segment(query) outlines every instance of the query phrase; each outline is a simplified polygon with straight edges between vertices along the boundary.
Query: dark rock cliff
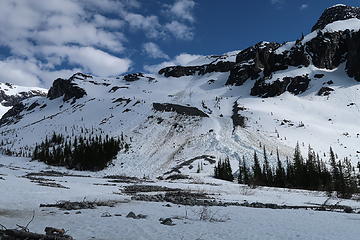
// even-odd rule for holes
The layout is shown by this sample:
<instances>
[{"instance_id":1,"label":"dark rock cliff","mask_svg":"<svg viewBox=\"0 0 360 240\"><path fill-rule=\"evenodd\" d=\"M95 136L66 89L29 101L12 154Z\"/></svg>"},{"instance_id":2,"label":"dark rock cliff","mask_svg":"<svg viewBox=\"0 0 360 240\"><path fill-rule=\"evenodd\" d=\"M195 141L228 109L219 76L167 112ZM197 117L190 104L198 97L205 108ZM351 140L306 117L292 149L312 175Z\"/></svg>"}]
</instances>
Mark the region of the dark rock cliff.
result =
<instances>
[{"instance_id":1,"label":"dark rock cliff","mask_svg":"<svg viewBox=\"0 0 360 240\"><path fill-rule=\"evenodd\" d=\"M77 99L81 98L86 95L86 91L78 86L72 81L76 78L85 77L86 80L86 78L90 77L87 75L77 73L67 80L59 78L54 81L52 86L49 90L47 96L50 100L63 96L63 100L66 101L70 99Z\"/></svg>"}]
</instances>

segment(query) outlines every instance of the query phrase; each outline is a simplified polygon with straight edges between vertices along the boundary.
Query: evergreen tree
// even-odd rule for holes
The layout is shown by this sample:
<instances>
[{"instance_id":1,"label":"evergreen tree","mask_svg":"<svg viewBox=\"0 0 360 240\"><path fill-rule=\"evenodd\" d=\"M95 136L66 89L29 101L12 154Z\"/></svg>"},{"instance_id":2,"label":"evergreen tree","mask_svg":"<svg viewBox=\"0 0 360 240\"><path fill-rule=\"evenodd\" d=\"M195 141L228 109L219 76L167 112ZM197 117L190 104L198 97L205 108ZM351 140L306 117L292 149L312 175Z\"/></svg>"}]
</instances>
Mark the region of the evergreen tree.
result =
<instances>
[{"instance_id":1,"label":"evergreen tree","mask_svg":"<svg viewBox=\"0 0 360 240\"><path fill-rule=\"evenodd\" d=\"M229 181L233 181L234 179L230 163L228 156L225 160L219 160L217 166L215 166L214 173L214 177L220 179Z\"/></svg>"},{"instance_id":2,"label":"evergreen tree","mask_svg":"<svg viewBox=\"0 0 360 240\"><path fill-rule=\"evenodd\" d=\"M263 185L263 175L258 158L255 150L254 152L254 157L253 174L253 184L256 185Z\"/></svg>"},{"instance_id":3,"label":"evergreen tree","mask_svg":"<svg viewBox=\"0 0 360 240\"><path fill-rule=\"evenodd\" d=\"M244 184L249 184L250 182L250 173L248 167L247 167L245 158L243 155L243 162L242 160L243 166L242 165L243 173L243 180Z\"/></svg>"},{"instance_id":4,"label":"evergreen tree","mask_svg":"<svg viewBox=\"0 0 360 240\"><path fill-rule=\"evenodd\" d=\"M46 163L50 165L60 166L64 166L71 169L82 170L89 170L94 171L101 170L107 167L107 166L120 150L124 149L125 143L118 140L112 137L102 141L100 136L95 138L92 135L87 138L79 137L75 137L73 144L71 141L67 142L64 137L60 134L53 133L53 134L49 141L47 137L40 145L36 145L33 152L32 158Z\"/></svg>"},{"instance_id":5,"label":"evergreen tree","mask_svg":"<svg viewBox=\"0 0 360 240\"><path fill-rule=\"evenodd\" d=\"M286 177L285 170L283 166L279 156L279 152L277 148L277 165L276 169L275 174L274 186L279 187L285 187Z\"/></svg>"},{"instance_id":6,"label":"evergreen tree","mask_svg":"<svg viewBox=\"0 0 360 240\"><path fill-rule=\"evenodd\" d=\"M243 165L241 159L239 161L239 168L238 173L239 171L238 178L238 182L239 184L243 184L244 182L244 172Z\"/></svg>"},{"instance_id":7,"label":"evergreen tree","mask_svg":"<svg viewBox=\"0 0 360 240\"><path fill-rule=\"evenodd\" d=\"M263 183L267 186L272 186L273 184L273 176L271 168L269 164L269 163L266 151L265 145L264 144L263 151L264 160L263 169Z\"/></svg>"}]
</instances>

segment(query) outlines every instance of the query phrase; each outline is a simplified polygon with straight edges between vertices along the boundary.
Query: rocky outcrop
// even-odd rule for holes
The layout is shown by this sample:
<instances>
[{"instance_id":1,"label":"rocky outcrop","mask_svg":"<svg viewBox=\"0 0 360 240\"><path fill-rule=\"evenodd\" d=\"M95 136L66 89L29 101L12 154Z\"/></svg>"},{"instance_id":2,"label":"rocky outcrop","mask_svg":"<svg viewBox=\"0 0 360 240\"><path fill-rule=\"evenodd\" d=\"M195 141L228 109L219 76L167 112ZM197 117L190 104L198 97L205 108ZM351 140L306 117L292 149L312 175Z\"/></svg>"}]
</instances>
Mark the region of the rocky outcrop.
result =
<instances>
[{"instance_id":1,"label":"rocky outcrop","mask_svg":"<svg viewBox=\"0 0 360 240\"><path fill-rule=\"evenodd\" d=\"M318 35L310 41L306 43L306 47L312 56L312 62L316 67L320 68L333 69L339 66L339 64L345 61L345 55L348 51L348 41L351 41L350 31L346 30L348 31L342 32L326 33L318 32Z\"/></svg>"},{"instance_id":2,"label":"rocky outcrop","mask_svg":"<svg viewBox=\"0 0 360 240\"><path fill-rule=\"evenodd\" d=\"M74 83L72 81L74 80L71 78L66 80L64 79L59 78L54 81L52 86L49 90L47 96L50 100L58 98L63 96L63 100L66 101L73 98L73 99L77 99L81 98L86 95L86 91L78 86Z\"/></svg>"},{"instance_id":3,"label":"rocky outcrop","mask_svg":"<svg viewBox=\"0 0 360 240\"><path fill-rule=\"evenodd\" d=\"M282 80L278 79L270 83L267 82L263 79L257 80L254 86L251 90L251 95L254 96L258 96L266 98L267 97L273 97L278 96L282 94L286 91L287 91L296 95L297 95L306 91L309 85L310 80L307 74L303 76L289 77L284 77Z\"/></svg>"},{"instance_id":4,"label":"rocky outcrop","mask_svg":"<svg viewBox=\"0 0 360 240\"><path fill-rule=\"evenodd\" d=\"M194 107L184 106L176 104L164 103L153 103L153 106L154 110L164 112L175 112L182 115L192 116L205 117L209 117L207 114L198 109Z\"/></svg>"},{"instance_id":5,"label":"rocky outcrop","mask_svg":"<svg viewBox=\"0 0 360 240\"><path fill-rule=\"evenodd\" d=\"M145 76L141 73L131 73L133 74L128 74L123 77L124 80L130 82L136 81L140 79L140 77L144 77Z\"/></svg>"},{"instance_id":6,"label":"rocky outcrop","mask_svg":"<svg viewBox=\"0 0 360 240\"><path fill-rule=\"evenodd\" d=\"M312 28L312 31L323 29L326 25L336 21L349 19L353 18L357 18L360 19L360 8L356 7L347 6L342 4L338 4L325 10L319 19L316 23Z\"/></svg>"},{"instance_id":7,"label":"rocky outcrop","mask_svg":"<svg viewBox=\"0 0 360 240\"><path fill-rule=\"evenodd\" d=\"M131 82L139 80L142 78L146 78L150 81L151 81L155 79L152 77L146 76L145 74L141 73L130 73L132 74L128 74L123 77L124 80L128 82Z\"/></svg>"},{"instance_id":8,"label":"rocky outcrop","mask_svg":"<svg viewBox=\"0 0 360 240\"><path fill-rule=\"evenodd\" d=\"M243 84L247 79L256 79L260 77L261 72L265 77L269 77L274 72L287 69L290 66L307 66L311 63L308 56L304 49L305 47L300 44L296 45L291 49L282 53L276 53L276 49L277 49L282 45L275 43L261 42L252 47L246 49L238 54L236 60L236 64L232 70L230 71L230 75L227 81L226 85L234 85L239 86Z\"/></svg>"},{"instance_id":9,"label":"rocky outcrop","mask_svg":"<svg viewBox=\"0 0 360 240\"><path fill-rule=\"evenodd\" d=\"M22 117L21 112L25 109L25 105L20 102L21 103L19 103L15 105L9 110L4 114L0 120L0 126L6 125L8 124L15 123L21 119Z\"/></svg>"},{"instance_id":10,"label":"rocky outcrop","mask_svg":"<svg viewBox=\"0 0 360 240\"><path fill-rule=\"evenodd\" d=\"M166 77L174 77L178 78L179 77L195 75L197 73L201 70L201 66L170 66L172 67L167 67L160 70L159 73L160 74L165 76Z\"/></svg>"},{"instance_id":11,"label":"rocky outcrop","mask_svg":"<svg viewBox=\"0 0 360 240\"><path fill-rule=\"evenodd\" d=\"M320 88L320 89L317 94L319 96L326 96L330 95L333 90L334 92L334 89L329 87L324 87Z\"/></svg>"},{"instance_id":12,"label":"rocky outcrop","mask_svg":"<svg viewBox=\"0 0 360 240\"><path fill-rule=\"evenodd\" d=\"M177 77L196 75L203 75L207 73L216 72L227 72L231 70L235 64L236 63L230 62L228 62L220 61L216 63L212 63L199 66L173 66L164 68L159 71L159 74L163 75L166 77L174 77L179 78Z\"/></svg>"},{"instance_id":13,"label":"rocky outcrop","mask_svg":"<svg viewBox=\"0 0 360 240\"><path fill-rule=\"evenodd\" d=\"M346 62L346 71L349 76L355 78L355 80L360 81L360 32L351 32L349 29L344 31L329 33L323 33L319 32L317 36L306 44L307 50L311 53L312 57L312 61L315 66L319 68L334 69L338 67L342 63Z\"/></svg>"},{"instance_id":14,"label":"rocky outcrop","mask_svg":"<svg viewBox=\"0 0 360 240\"><path fill-rule=\"evenodd\" d=\"M346 61L347 59L346 66L346 71L349 77L353 77L355 80L360 81L360 32L356 32L358 33L352 33L350 37L346 39L346 43L347 43L346 47L348 50L346 56Z\"/></svg>"},{"instance_id":15,"label":"rocky outcrop","mask_svg":"<svg viewBox=\"0 0 360 240\"><path fill-rule=\"evenodd\" d=\"M255 79L259 77L259 73L265 69L269 68L268 63L268 59L272 52L280 46L280 44L276 43L261 42L257 44L244 50L239 53L236 58L236 63L232 69L231 69L229 77L226 83L228 85L234 85L239 86L243 84L247 79Z\"/></svg>"},{"instance_id":16,"label":"rocky outcrop","mask_svg":"<svg viewBox=\"0 0 360 240\"><path fill-rule=\"evenodd\" d=\"M79 72L77 73L76 73L69 78L69 80L73 81L74 79L85 80L89 78L94 78L90 75Z\"/></svg>"}]
</instances>

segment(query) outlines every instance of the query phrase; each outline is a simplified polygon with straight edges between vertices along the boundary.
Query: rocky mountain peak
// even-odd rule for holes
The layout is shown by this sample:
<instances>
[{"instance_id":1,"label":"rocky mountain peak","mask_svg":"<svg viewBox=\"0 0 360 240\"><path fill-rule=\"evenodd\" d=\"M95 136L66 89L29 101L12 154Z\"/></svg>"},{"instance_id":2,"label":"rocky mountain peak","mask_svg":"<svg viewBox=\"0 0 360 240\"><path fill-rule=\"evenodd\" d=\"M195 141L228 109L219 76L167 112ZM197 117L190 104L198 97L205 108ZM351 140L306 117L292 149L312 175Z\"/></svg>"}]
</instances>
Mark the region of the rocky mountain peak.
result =
<instances>
[{"instance_id":1,"label":"rocky mountain peak","mask_svg":"<svg viewBox=\"0 0 360 240\"><path fill-rule=\"evenodd\" d=\"M341 4L338 4L326 9L321 16L317 22L312 28L312 31L319 30L323 29L325 26L331 23L336 21L345 20L353 18L357 18L360 19L360 8L358 7L354 7Z\"/></svg>"},{"instance_id":2,"label":"rocky mountain peak","mask_svg":"<svg viewBox=\"0 0 360 240\"><path fill-rule=\"evenodd\" d=\"M78 99L86 95L86 91L78 86L77 85L74 81L76 79L84 80L87 78L92 78L92 76L80 73L77 73L68 79L65 79L59 78L54 81L52 86L49 90L47 96L50 100L63 96L63 100L66 101L70 99Z\"/></svg>"}]
</instances>

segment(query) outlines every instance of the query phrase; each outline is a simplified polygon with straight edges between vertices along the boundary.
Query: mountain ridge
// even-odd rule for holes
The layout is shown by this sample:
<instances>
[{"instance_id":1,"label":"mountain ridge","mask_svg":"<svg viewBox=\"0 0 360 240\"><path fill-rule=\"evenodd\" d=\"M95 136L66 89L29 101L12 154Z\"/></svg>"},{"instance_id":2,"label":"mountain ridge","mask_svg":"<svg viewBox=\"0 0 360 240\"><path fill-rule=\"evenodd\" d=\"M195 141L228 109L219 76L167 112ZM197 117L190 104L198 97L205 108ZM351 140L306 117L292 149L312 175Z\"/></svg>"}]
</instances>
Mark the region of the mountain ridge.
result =
<instances>
[{"instance_id":1,"label":"mountain ridge","mask_svg":"<svg viewBox=\"0 0 360 240\"><path fill-rule=\"evenodd\" d=\"M129 172L137 176L161 176L175 168L184 173L193 173L194 170L186 168L182 163L205 154L219 159L229 156L235 170L238 160L244 156L250 160L254 151L261 152L264 145L273 153L278 149L282 158L291 157L293 148L297 142L301 143L303 152L310 145L325 157L330 145L342 157L349 157L354 161L359 160L359 153L357 149L359 128L354 122L360 116L360 112L357 106L360 102L357 98L357 87L360 74L359 62L360 46L360 20L356 18L338 20L334 18L328 24L295 41L283 44L262 42L241 51L217 56L200 57L196 66L172 66L161 69L158 74L133 73L113 78L101 78L80 73L75 74L68 79L56 79L47 95L24 100L20 108L15 107L1 118L0 138L5 144L0 147L4 152L11 147L14 155L31 156L34 146L56 131L71 139L73 136L95 134L124 135L132 149L128 152L119 154L113 165L103 172L116 174ZM325 10L324 14L332 9L349 9L340 5ZM205 168L208 173L212 173L213 166L210 162ZM270 155L270 160L275 162L275 155ZM37 140L31 137L36 132Z\"/></svg>"}]
</instances>

